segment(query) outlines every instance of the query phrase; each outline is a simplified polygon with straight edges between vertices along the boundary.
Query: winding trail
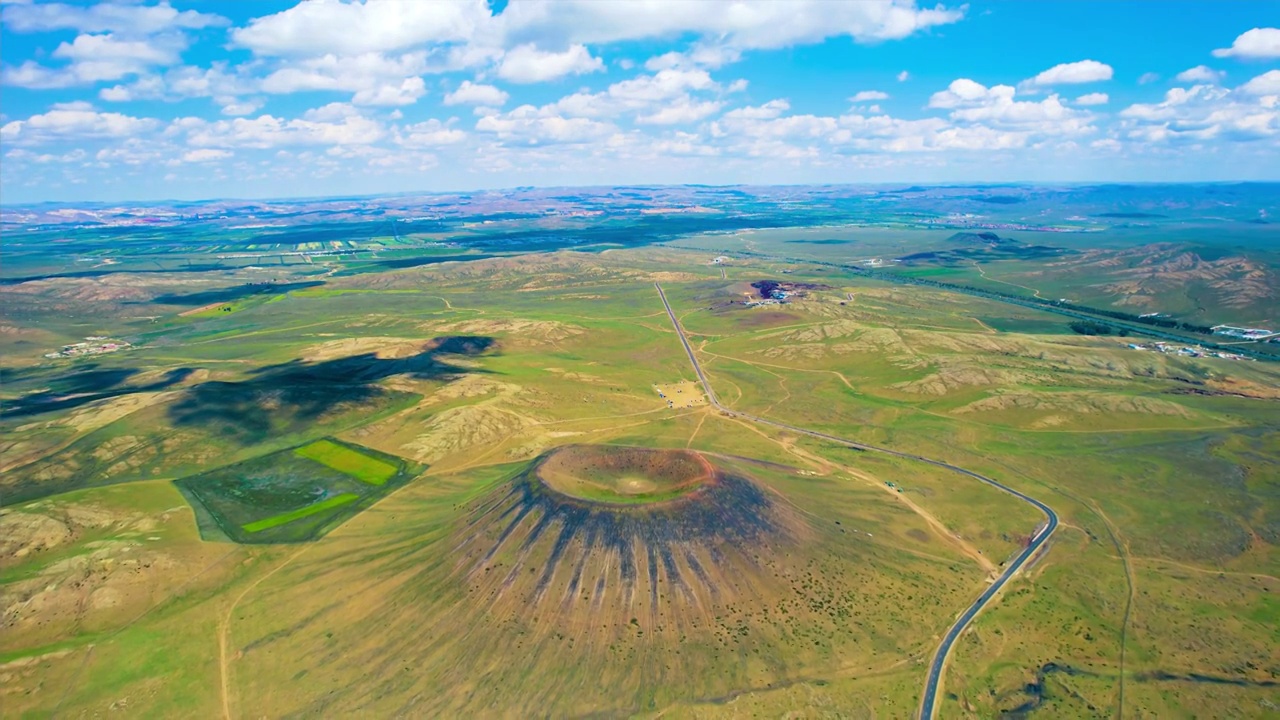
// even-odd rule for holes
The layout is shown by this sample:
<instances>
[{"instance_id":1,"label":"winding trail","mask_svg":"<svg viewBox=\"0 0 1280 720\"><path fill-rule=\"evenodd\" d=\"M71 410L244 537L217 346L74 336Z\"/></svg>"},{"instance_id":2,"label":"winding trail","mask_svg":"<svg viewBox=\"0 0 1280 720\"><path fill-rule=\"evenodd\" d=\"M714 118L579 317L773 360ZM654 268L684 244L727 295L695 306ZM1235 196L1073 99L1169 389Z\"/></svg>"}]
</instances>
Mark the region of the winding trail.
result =
<instances>
[{"instance_id":1,"label":"winding trail","mask_svg":"<svg viewBox=\"0 0 1280 720\"><path fill-rule=\"evenodd\" d=\"M973 265L983 279L993 282L1032 291L1034 297L1041 300L1046 299L1041 295L1039 290L1035 288L1010 282L996 278L988 276L979 262L975 260Z\"/></svg>"},{"instance_id":2,"label":"winding trail","mask_svg":"<svg viewBox=\"0 0 1280 720\"><path fill-rule=\"evenodd\" d=\"M798 427L737 411L721 405L659 283L655 283L655 287L686 353L712 407L730 417L743 419L754 423L822 439L862 451L874 452L926 463L962 474L996 488L1034 506L1046 516L1046 523L1039 528L1026 547L1010 562L1004 572L962 613L944 636L930 665L919 713L920 720L932 720L936 710L937 695L949 655L957 639L973 619L1044 545L1052 535L1060 522L1056 512L1046 504L999 482L975 472L941 461L917 455L856 442L821 432Z\"/></svg>"}]
</instances>

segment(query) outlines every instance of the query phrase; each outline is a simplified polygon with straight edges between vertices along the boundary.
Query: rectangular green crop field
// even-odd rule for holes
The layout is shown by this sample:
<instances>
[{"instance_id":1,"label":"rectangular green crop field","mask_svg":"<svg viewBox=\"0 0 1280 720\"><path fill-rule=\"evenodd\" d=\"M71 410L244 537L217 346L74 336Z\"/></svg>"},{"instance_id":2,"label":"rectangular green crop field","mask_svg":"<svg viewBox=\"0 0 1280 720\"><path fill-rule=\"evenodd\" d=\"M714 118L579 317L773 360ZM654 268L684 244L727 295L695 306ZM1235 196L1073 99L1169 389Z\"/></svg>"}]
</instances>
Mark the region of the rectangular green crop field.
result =
<instances>
[{"instance_id":1,"label":"rectangular green crop field","mask_svg":"<svg viewBox=\"0 0 1280 720\"><path fill-rule=\"evenodd\" d=\"M399 467L329 440L319 440L294 451L297 456L309 459L362 481L374 485L382 485L399 473Z\"/></svg>"}]
</instances>

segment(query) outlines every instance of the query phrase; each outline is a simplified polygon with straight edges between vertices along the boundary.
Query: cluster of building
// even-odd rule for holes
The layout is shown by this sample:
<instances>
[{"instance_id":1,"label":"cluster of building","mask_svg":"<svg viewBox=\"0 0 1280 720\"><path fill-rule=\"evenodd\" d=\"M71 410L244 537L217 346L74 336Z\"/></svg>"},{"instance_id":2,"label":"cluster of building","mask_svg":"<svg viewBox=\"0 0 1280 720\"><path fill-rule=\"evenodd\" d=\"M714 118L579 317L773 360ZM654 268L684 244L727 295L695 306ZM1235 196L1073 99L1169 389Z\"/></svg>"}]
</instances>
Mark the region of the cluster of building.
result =
<instances>
[{"instance_id":1,"label":"cluster of building","mask_svg":"<svg viewBox=\"0 0 1280 720\"><path fill-rule=\"evenodd\" d=\"M1260 340L1269 339L1273 341L1280 339L1280 334L1270 329L1254 328L1249 328L1226 325L1218 325L1211 328L1214 334L1218 335L1238 338L1246 340Z\"/></svg>"},{"instance_id":2,"label":"cluster of building","mask_svg":"<svg viewBox=\"0 0 1280 720\"><path fill-rule=\"evenodd\" d=\"M130 348L131 344L125 341L112 339L104 336L89 336L82 342L64 346L58 351L45 354L45 358L64 358L111 353Z\"/></svg>"},{"instance_id":3,"label":"cluster of building","mask_svg":"<svg viewBox=\"0 0 1280 720\"><path fill-rule=\"evenodd\" d=\"M1169 354L1173 354L1190 357L1210 357L1229 360L1246 360L1250 361L1254 359L1241 355L1228 352L1207 349L1197 346L1176 346L1160 341L1144 344L1129 343L1128 348L1136 350L1154 351Z\"/></svg>"},{"instance_id":4,"label":"cluster of building","mask_svg":"<svg viewBox=\"0 0 1280 720\"><path fill-rule=\"evenodd\" d=\"M787 299L792 294L778 286L767 291L769 296L767 298L751 299L744 302L745 306L749 308L759 307L773 305L779 305L786 304Z\"/></svg>"}]
</instances>

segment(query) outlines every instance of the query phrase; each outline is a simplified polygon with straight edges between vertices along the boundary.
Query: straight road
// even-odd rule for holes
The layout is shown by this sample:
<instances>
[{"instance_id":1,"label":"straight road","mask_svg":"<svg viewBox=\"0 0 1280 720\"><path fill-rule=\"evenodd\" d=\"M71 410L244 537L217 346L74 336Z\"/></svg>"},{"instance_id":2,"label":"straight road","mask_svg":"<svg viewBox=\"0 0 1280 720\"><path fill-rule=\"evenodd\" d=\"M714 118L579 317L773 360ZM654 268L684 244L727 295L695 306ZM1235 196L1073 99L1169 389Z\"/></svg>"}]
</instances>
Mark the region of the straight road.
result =
<instances>
[{"instance_id":1,"label":"straight road","mask_svg":"<svg viewBox=\"0 0 1280 720\"><path fill-rule=\"evenodd\" d=\"M1046 516L1047 522L1036 533L1026 548L1014 558L1003 573L992 583L956 621L943 638L930 666L919 714L920 720L932 720L936 709L936 698L947 659L956 640L973 619L1028 561L1044 546L1059 524L1058 515L1048 506L1038 500L983 475L936 459L856 442L828 434L782 423L730 409L720 403L700 365L691 346L660 285L655 282L655 287L712 407L728 415L756 423L825 440L862 451L874 452L926 463L965 475L998 489L1034 506Z\"/></svg>"}]
</instances>

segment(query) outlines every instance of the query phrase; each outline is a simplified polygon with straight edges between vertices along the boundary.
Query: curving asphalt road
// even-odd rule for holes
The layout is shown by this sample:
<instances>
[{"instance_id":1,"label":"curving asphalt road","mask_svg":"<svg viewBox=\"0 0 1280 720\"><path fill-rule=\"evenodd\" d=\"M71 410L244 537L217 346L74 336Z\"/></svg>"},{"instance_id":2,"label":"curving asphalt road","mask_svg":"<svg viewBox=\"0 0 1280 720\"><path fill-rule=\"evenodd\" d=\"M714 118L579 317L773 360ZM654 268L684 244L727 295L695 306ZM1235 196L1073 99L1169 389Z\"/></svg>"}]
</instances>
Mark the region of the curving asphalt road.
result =
<instances>
[{"instance_id":1,"label":"curving asphalt road","mask_svg":"<svg viewBox=\"0 0 1280 720\"><path fill-rule=\"evenodd\" d=\"M673 325L712 407L728 415L764 425L826 440L859 450L879 453L926 463L962 474L996 488L1034 506L1046 516L1048 522L1040 528L1025 549L1015 557L1005 570L959 617L945 635L930 665L919 713L920 720L932 720L936 710L936 700L946 661L956 640L972 620L1049 539L1059 524L1058 515L1046 504L990 478L969 470L935 459L851 441L843 438L762 418L725 407L718 400L695 355L693 350L660 285L654 284Z\"/></svg>"}]
</instances>

